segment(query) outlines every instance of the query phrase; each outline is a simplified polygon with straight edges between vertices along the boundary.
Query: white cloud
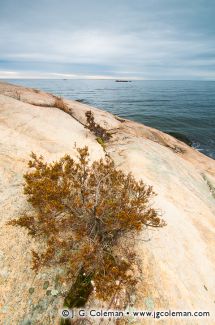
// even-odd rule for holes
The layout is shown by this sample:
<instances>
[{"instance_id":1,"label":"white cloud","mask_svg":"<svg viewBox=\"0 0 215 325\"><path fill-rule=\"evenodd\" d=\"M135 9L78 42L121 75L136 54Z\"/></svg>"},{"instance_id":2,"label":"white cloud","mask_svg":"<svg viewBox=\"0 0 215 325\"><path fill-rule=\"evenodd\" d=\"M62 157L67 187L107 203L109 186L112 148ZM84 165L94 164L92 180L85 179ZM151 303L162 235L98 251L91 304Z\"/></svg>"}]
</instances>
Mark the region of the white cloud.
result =
<instances>
[{"instance_id":1,"label":"white cloud","mask_svg":"<svg viewBox=\"0 0 215 325\"><path fill-rule=\"evenodd\" d=\"M129 72L127 72L127 76L124 74L119 74L114 76L98 74L99 75L90 74L92 75L80 74L59 73L47 72L23 71L10 71L0 70L0 79L108 79L122 79L137 80L141 80L144 78L140 78L136 76L131 76Z\"/></svg>"}]
</instances>

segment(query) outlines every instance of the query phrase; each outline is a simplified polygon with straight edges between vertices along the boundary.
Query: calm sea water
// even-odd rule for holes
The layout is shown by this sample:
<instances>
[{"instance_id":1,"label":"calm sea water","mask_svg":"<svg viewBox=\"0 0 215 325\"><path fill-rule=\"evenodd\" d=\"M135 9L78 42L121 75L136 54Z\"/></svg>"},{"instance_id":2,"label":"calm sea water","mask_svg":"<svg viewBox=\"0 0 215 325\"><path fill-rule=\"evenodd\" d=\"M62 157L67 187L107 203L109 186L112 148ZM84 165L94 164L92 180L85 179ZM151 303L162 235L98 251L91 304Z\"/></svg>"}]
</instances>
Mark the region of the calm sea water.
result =
<instances>
[{"instance_id":1,"label":"calm sea water","mask_svg":"<svg viewBox=\"0 0 215 325\"><path fill-rule=\"evenodd\" d=\"M207 155L215 159L215 81L134 81L127 83L118 83L113 80L27 80L7 80L10 82L43 90L69 99L80 100L91 105L104 109L110 112L129 119L137 121L156 128L168 133L185 136L192 142L192 146Z\"/></svg>"}]
</instances>

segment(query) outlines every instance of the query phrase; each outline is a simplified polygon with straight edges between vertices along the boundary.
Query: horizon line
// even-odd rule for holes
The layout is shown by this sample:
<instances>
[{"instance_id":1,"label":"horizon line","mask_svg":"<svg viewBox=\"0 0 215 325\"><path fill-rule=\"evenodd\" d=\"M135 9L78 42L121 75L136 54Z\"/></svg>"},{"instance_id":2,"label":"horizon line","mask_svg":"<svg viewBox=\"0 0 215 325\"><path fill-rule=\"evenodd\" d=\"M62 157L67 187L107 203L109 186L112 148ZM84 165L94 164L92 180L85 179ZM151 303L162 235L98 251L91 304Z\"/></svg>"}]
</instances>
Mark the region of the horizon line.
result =
<instances>
[{"instance_id":1,"label":"horizon line","mask_svg":"<svg viewBox=\"0 0 215 325\"><path fill-rule=\"evenodd\" d=\"M144 79L136 78L138 79L128 78L44 78L37 78L31 77L27 78L21 77L1 77L0 75L0 80L66 80L107 80L113 81L112 80L132 81L215 81L215 79Z\"/></svg>"}]
</instances>

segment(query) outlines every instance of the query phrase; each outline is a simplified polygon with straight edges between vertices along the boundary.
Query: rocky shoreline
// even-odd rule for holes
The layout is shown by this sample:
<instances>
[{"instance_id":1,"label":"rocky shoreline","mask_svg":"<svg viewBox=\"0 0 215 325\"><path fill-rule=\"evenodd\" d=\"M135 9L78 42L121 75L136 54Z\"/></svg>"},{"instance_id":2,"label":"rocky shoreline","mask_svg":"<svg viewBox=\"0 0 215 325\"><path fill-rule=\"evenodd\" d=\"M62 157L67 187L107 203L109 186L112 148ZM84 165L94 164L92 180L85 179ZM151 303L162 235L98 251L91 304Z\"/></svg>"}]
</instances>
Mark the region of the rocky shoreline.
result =
<instances>
[{"instance_id":1,"label":"rocky shoreline","mask_svg":"<svg viewBox=\"0 0 215 325\"><path fill-rule=\"evenodd\" d=\"M98 159L108 154L115 162L117 166L127 172L131 171L135 176L153 187L157 195L153 204L162 214L168 226L158 231L148 231L142 234L135 246L141 262L142 276L133 304L136 309L189 310L200 310L211 311L211 317L201 320L189 319L189 324L214 324L215 264L214 246L215 242L215 203L214 199L215 177L215 162L176 138L144 125L117 117L109 113L76 101L65 100L41 91L0 82L0 230L0 257L1 261L0 282L0 291L2 299L0 309L0 323L10 322L16 324L39 324L44 325L59 324L59 310L62 306L63 296L67 284L59 285L57 278L57 270L46 269L36 275L31 269L31 249L36 245L23 230L5 225L8 221L20 215L28 206L22 191L22 176L26 169L28 159L31 151L41 154L49 161L55 160L67 153L74 157L76 147L88 146L92 160ZM92 111L96 124L111 134L110 139L103 144L94 133L87 128L86 111ZM94 300L92 296L89 307L101 307L102 303ZM167 319L166 324L175 324L174 319ZM183 319L177 319L177 324L184 324ZM155 324L151 321L144 320L143 324Z\"/></svg>"}]
</instances>

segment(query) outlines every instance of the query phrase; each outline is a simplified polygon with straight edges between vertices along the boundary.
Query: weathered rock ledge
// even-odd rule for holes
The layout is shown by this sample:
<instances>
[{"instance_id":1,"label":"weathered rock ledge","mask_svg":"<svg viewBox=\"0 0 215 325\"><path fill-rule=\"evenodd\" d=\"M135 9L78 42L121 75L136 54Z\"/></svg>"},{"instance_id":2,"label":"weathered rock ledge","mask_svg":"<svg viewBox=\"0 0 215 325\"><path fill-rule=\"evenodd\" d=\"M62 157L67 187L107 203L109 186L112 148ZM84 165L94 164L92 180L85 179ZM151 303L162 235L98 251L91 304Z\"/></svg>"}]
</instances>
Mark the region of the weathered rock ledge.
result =
<instances>
[{"instance_id":1,"label":"weathered rock ledge","mask_svg":"<svg viewBox=\"0 0 215 325\"><path fill-rule=\"evenodd\" d=\"M114 160L119 167L127 171L132 171L137 178L141 178L147 183L153 186L157 196L154 202L155 207L161 210L167 223L166 227L157 231L148 231L142 235L137 245L138 253L142 260L143 277L140 282L135 301L135 309L190 310L202 310L211 312L211 318L164 320L164 324L215 324L215 318L215 249L215 162L192 148L172 137L159 131L128 120L124 120L103 111L75 101L64 100L64 105L54 96L40 91L4 83L0 83L0 247L0 324L39 324L46 325L59 323L58 310L62 305L63 298L55 271L47 269L36 275L31 269L31 250L36 244L23 230L6 225L7 221L16 217L28 206L22 192L22 176L26 169L27 163L31 151L41 154L49 161L56 159L67 153L74 157L75 152L74 147L88 146L92 160L104 157L105 152L92 133L84 127L86 123L85 111L92 110L96 121L113 135L106 145L105 150ZM148 324L154 324L156 320L147 320ZM139 319L136 324L141 324Z\"/></svg>"}]
</instances>

